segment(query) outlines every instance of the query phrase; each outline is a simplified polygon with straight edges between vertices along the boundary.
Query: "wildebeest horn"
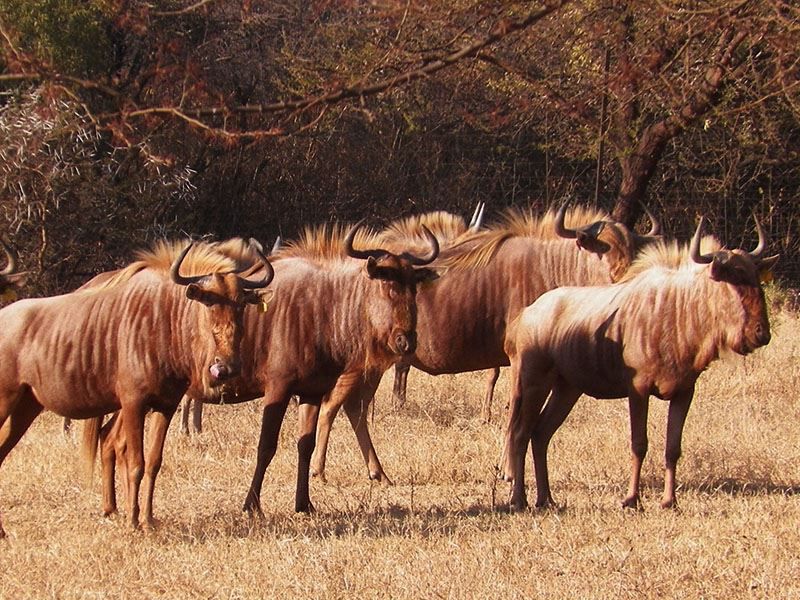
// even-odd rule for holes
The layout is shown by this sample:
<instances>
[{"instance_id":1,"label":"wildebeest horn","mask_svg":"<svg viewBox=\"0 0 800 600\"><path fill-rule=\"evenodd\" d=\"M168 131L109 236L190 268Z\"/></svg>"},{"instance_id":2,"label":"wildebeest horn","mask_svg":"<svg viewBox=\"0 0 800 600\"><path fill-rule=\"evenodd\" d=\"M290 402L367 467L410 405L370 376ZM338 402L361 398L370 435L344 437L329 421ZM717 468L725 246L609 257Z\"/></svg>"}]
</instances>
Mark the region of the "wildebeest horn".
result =
<instances>
[{"instance_id":1,"label":"wildebeest horn","mask_svg":"<svg viewBox=\"0 0 800 600\"><path fill-rule=\"evenodd\" d=\"M344 241L347 255L353 258L361 259L378 258L386 255L387 252L379 249L375 250L355 250L353 247L353 243L356 234L363 224L366 219L361 219L349 231Z\"/></svg>"},{"instance_id":2,"label":"wildebeest horn","mask_svg":"<svg viewBox=\"0 0 800 600\"><path fill-rule=\"evenodd\" d=\"M640 236L645 238L654 237L661 237L662 235L661 225L654 215L644 203L641 203L641 206L651 223L651 228L649 232L643 236Z\"/></svg>"},{"instance_id":3,"label":"wildebeest horn","mask_svg":"<svg viewBox=\"0 0 800 600\"><path fill-rule=\"evenodd\" d=\"M559 237L571 239L575 239L578 233L574 230L566 228L564 224L566 210L570 200L566 200L557 211L554 224L556 233Z\"/></svg>"},{"instance_id":4,"label":"wildebeest horn","mask_svg":"<svg viewBox=\"0 0 800 600\"><path fill-rule=\"evenodd\" d=\"M416 256L409 253L403 253L400 257L407 259L412 265L421 266L429 264L437 258L440 249L438 241L434 234L424 225L422 225L422 229L427 239L431 249L427 256Z\"/></svg>"},{"instance_id":5,"label":"wildebeest horn","mask_svg":"<svg viewBox=\"0 0 800 600\"><path fill-rule=\"evenodd\" d=\"M259 281L251 281L246 279L242 279L242 285L244 289L257 289L266 288L272 280L274 276L274 269L264 254L262 250L261 244L252 238L249 239L250 244L261 260L264 266L265 272L264 277Z\"/></svg>"},{"instance_id":6,"label":"wildebeest horn","mask_svg":"<svg viewBox=\"0 0 800 600\"><path fill-rule=\"evenodd\" d=\"M484 214L485 206L485 202L478 202L468 227L470 231L477 231L481 228Z\"/></svg>"},{"instance_id":7,"label":"wildebeest horn","mask_svg":"<svg viewBox=\"0 0 800 600\"><path fill-rule=\"evenodd\" d=\"M279 251L282 244L282 240L280 234L276 239L274 244L270 252L270 255L277 253Z\"/></svg>"},{"instance_id":8,"label":"wildebeest horn","mask_svg":"<svg viewBox=\"0 0 800 600\"><path fill-rule=\"evenodd\" d=\"M766 247L766 238L765 233L762 226L759 221L755 213L753 213L753 217L755 221L758 235L758 243L755 249L749 252L750 256L755 259L759 259L763 253Z\"/></svg>"},{"instance_id":9,"label":"wildebeest horn","mask_svg":"<svg viewBox=\"0 0 800 600\"><path fill-rule=\"evenodd\" d=\"M17 266L16 261L16 257L14 253L8 245L0 238L0 243L7 258L7 265L1 272L0 270L0 275L11 275L15 273Z\"/></svg>"},{"instance_id":10,"label":"wildebeest horn","mask_svg":"<svg viewBox=\"0 0 800 600\"><path fill-rule=\"evenodd\" d=\"M711 263L713 259L713 255L705 255L701 254L700 250L701 230L704 223L704 217L701 216L695 233L690 244L690 256L695 263L702 264L707 264Z\"/></svg>"},{"instance_id":11,"label":"wildebeest horn","mask_svg":"<svg viewBox=\"0 0 800 600\"><path fill-rule=\"evenodd\" d=\"M181 253L175 260L172 265L170 271L170 276L173 282L179 285L187 286L198 282L206 276L199 276L185 277L179 274L181 264L188 253L195 243L191 242Z\"/></svg>"}]
</instances>

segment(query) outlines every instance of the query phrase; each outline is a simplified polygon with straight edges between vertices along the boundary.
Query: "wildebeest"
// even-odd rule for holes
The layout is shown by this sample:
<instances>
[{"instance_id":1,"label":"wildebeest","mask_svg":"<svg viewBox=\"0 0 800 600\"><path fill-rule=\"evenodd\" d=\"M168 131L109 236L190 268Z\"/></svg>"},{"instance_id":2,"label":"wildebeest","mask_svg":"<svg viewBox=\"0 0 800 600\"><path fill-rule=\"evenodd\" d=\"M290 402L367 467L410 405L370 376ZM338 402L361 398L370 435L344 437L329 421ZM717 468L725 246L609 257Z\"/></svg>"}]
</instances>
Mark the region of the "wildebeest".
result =
<instances>
[{"instance_id":1,"label":"wildebeest","mask_svg":"<svg viewBox=\"0 0 800 600\"><path fill-rule=\"evenodd\" d=\"M0 238L0 244L6 257L6 265L0 272L0 299L7 300L14 300L16 297L16 289L23 285L27 274L18 272L17 269L17 262L15 254L9 246Z\"/></svg>"},{"instance_id":2,"label":"wildebeest","mask_svg":"<svg viewBox=\"0 0 800 600\"><path fill-rule=\"evenodd\" d=\"M433 233L426 233L428 247L423 255L406 252L393 253L383 249L361 250L354 247L359 224L346 233L338 227L308 230L298 242L286 244L272 259L275 275L274 294L265 312L246 311L241 350L243 364L240 377L230 383L221 400L226 403L242 402L263 396L264 404L256 470L243 507L249 512L261 511L259 497L265 471L276 451L279 433L291 395L299 396L298 468L295 508L298 512L312 510L308 487L310 457L314 449L318 410L322 396L331 390L344 373L354 372L380 375L400 358L414 351L416 344L416 286L436 277L435 271L423 266L433 262L440 249ZM117 433L108 434L106 448L125 448ZM153 437L150 455L160 456L164 435ZM358 245L369 245L375 238L364 234Z\"/></svg>"},{"instance_id":3,"label":"wildebeest","mask_svg":"<svg viewBox=\"0 0 800 600\"><path fill-rule=\"evenodd\" d=\"M202 432L203 403L202 400L195 400L188 395L184 395L180 408L180 430L182 434L187 435L191 432L198 434ZM250 261L246 260L241 254L240 249L235 245L235 239L216 243L215 248L219 251L229 256L241 264L240 268L245 268L250 265ZM275 254L281 246L282 241L280 236L278 236L269 254L271 255Z\"/></svg>"},{"instance_id":4,"label":"wildebeest","mask_svg":"<svg viewBox=\"0 0 800 600\"><path fill-rule=\"evenodd\" d=\"M507 325L528 305L544 292L559 286L605 284L622 278L641 246L660 238L660 228L655 220L649 234L639 235L601 211L563 206L557 212L548 211L542 218L534 218L530 213L517 210L508 211L500 224L466 235L456 243L443 249L433 267L447 269L447 276L419 291L418 298L417 350L408 360L412 366L432 375L489 369L510 364L504 348ZM313 460L313 472L324 478L327 435L336 412L343 406L352 424L371 479L388 481L370 438L365 414L380 381L362 372L349 374L326 398L319 427L319 444Z\"/></svg>"},{"instance_id":5,"label":"wildebeest","mask_svg":"<svg viewBox=\"0 0 800 600\"><path fill-rule=\"evenodd\" d=\"M219 386L240 370L239 346L244 303L260 302L257 290L269 284L272 269L264 258L265 277L251 282L230 271L230 261L199 246L188 260L191 244L180 252L176 245L162 244L101 284L85 290L54 297L22 300L0 310L0 363L4 364L0 377L0 464L44 408L71 418L90 418L121 409L128 446L127 459L129 520L134 527L138 526L139 512L138 492L143 472L143 432L145 412L149 409L171 416L190 381L203 381L210 387ZM204 275L182 276L182 267Z\"/></svg>"},{"instance_id":6,"label":"wildebeest","mask_svg":"<svg viewBox=\"0 0 800 600\"><path fill-rule=\"evenodd\" d=\"M770 341L770 330L760 274L771 269L778 256L762 258L766 238L756 219L759 241L754 252L722 249L713 237L704 239L701 253L702 218L688 247L679 248L676 244L660 244L645 250L621 283L609 286L561 288L543 295L520 315L509 349L512 365L512 413L507 437L513 466L512 509L525 507L524 464L528 440L532 442L537 491L536 507L553 504L548 478L547 449L551 438L583 392L597 398L629 397L632 467L629 489L622 506L635 507L640 505L639 487L640 471L647 449L647 420L649 395L669 401L665 450L665 480L661 506L675 506L675 468L681 452L682 431L698 376L724 350L747 354Z\"/></svg>"}]
</instances>

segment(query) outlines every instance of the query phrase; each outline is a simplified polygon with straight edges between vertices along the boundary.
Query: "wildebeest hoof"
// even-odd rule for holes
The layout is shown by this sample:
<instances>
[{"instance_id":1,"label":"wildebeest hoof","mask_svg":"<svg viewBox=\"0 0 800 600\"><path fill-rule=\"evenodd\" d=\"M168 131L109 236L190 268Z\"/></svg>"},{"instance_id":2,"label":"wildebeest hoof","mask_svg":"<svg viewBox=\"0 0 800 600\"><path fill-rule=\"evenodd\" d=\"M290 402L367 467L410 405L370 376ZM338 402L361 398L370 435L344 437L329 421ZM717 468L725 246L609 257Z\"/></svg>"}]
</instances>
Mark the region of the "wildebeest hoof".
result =
<instances>
[{"instance_id":1,"label":"wildebeest hoof","mask_svg":"<svg viewBox=\"0 0 800 600\"><path fill-rule=\"evenodd\" d=\"M318 471L314 469L311 469L311 473L310 471L311 476L317 479L323 483L327 483L328 481L324 471Z\"/></svg>"},{"instance_id":2,"label":"wildebeest hoof","mask_svg":"<svg viewBox=\"0 0 800 600\"><path fill-rule=\"evenodd\" d=\"M378 482L385 486L393 486L394 484L388 477L386 474L382 472L371 472L369 476L370 480Z\"/></svg>"},{"instance_id":3,"label":"wildebeest hoof","mask_svg":"<svg viewBox=\"0 0 800 600\"><path fill-rule=\"evenodd\" d=\"M635 495L623 499L621 506L624 509L631 509L641 511L643 511L643 506L640 499L639 495Z\"/></svg>"},{"instance_id":4,"label":"wildebeest hoof","mask_svg":"<svg viewBox=\"0 0 800 600\"><path fill-rule=\"evenodd\" d=\"M673 498L670 499L662 500L660 504L661 508L664 509L677 509L678 507L676 500Z\"/></svg>"}]
</instances>

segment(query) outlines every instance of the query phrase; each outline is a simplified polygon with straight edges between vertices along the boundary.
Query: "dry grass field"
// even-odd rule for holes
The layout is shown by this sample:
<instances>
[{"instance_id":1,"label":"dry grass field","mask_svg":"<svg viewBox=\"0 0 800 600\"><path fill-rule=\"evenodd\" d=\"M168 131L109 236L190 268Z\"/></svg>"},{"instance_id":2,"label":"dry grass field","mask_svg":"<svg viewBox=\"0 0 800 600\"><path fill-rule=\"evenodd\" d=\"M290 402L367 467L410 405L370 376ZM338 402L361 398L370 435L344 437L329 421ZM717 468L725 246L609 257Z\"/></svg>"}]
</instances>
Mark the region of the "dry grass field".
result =
<instances>
[{"instance_id":1,"label":"dry grass field","mask_svg":"<svg viewBox=\"0 0 800 600\"><path fill-rule=\"evenodd\" d=\"M482 374L434 377L411 372L408 404L397 409L390 398L390 376L382 383L372 424L376 446L394 486L369 483L347 419L338 420L332 436L327 485L312 481L313 516L292 513L295 475L294 408L287 414L279 453L268 471L262 499L266 517L252 522L239 512L253 470L260 412L257 404L207 408L206 433L192 439L179 436L174 422L156 495L157 530L131 532L122 519L102 519L98 481L88 488L79 473L77 433L64 437L54 414L42 416L0 469L0 510L9 538L0 542L0 598L482 598L787 598L800 596L800 319L782 314L773 318L774 341L748 358L732 357L716 362L701 378L684 436L684 456L678 468L680 509L665 512L657 507L661 489L665 403L652 400L649 453L644 472L644 512L622 511L618 505L626 486L629 460L627 402L581 399L551 448L551 478L559 511L507 513L507 485L497 481L495 469L502 439L502 413L508 388L507 373L500 380L491 425L479 419Z\"/></svg>"}]
</instances>

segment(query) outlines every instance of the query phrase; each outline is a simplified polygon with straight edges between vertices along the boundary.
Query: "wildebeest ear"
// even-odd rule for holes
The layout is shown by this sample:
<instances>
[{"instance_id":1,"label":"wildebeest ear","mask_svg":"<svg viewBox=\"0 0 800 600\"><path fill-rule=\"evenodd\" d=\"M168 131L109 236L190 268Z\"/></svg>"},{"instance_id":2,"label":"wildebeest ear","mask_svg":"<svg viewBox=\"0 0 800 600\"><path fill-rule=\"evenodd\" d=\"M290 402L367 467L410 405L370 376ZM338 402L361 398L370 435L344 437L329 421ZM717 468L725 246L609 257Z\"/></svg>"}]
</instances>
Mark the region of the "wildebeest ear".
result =
<instances>
[{"instance_id":1,"label":"wildebeest ear","mask_svg":"<svg viewBox=\"0 0 800 600\"><path fill-rule=\"evenodd\" d=\"M428 268L418 268L414 270L416 282L423 285L428 284L434 281L440 277L440 274L436 270Z\"/></svg>"},{"instance_id":2,"label":"wildebeest ear","mask_svg":"<svg viewBox=\"0 0 800 600\"><path fill-rule=\"evenodd\" d=\"M763 283L771 281L773 276L772 271L780 255L776 255L758 260L759 280Z\"/></svg>"},{"instance_id":3,"label":"wildebeest ear","mask_svg":"<svg viewBox=\"0 0 800 600\"><path fill-rule=\"evenodd\" d=\"M366 264L366 269L368 274L370 278L377 278L379 270L377 264L377 260L372 256L368 256Z\"/></svg>"},{"instance_id":4,"label":"wildebeest ear","mask_svg":"<svg viewBox=\"0 0 800 600\"><path fill-rule=\"evenodd\" d=\"M248 304L259 305L263 303L267 303L271 299L274 294L274 289L268 289L266 290L252 291L248 291L244 296L244 302Z\"/></svg>"}]
</instances>

